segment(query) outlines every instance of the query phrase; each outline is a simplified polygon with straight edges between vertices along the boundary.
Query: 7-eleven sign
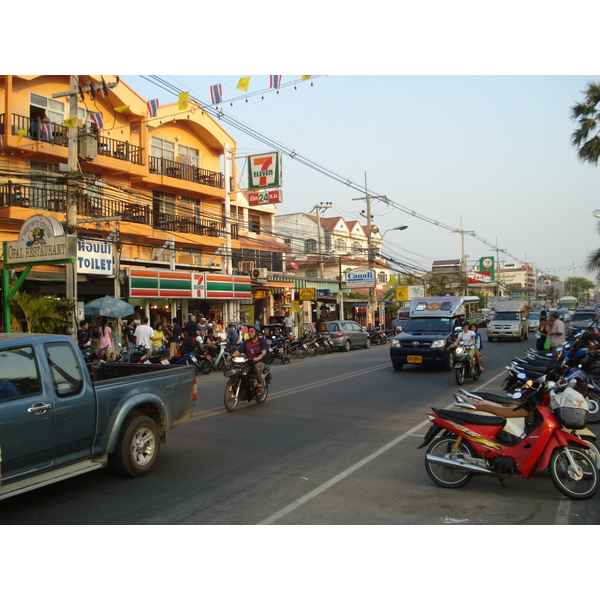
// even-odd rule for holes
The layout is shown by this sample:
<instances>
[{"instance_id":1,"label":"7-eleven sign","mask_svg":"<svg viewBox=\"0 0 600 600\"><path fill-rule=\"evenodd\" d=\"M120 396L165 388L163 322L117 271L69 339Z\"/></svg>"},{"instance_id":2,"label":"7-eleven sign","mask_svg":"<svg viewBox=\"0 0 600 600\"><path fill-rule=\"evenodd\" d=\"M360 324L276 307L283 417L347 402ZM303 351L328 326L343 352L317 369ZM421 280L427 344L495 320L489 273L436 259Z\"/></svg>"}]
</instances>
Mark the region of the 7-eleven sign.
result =
<instances>
[{"instance_id":1,"label":"7-eleven sign","mask_svg":"<svg viewBox=\"0 0 600 600\"><path fill-rule=\"evenodd\" d=\"M273 152L271 153L251 156L249 157L248 170L249 181L248 188L253 189L273 187L279 187L281 184L281 152Z\"/></svg>"}]
</instances>

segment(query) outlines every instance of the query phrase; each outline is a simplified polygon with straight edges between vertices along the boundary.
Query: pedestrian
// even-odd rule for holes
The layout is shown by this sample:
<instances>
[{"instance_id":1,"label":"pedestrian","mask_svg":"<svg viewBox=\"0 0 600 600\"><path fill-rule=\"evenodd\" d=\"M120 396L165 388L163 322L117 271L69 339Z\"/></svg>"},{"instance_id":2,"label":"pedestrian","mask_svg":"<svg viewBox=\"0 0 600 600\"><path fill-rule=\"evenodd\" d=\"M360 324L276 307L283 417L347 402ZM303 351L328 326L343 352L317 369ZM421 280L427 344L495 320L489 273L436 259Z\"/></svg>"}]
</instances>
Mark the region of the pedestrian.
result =
<instances>
[{"instance_id":1,"label":"pedestrian","mask_svg":"<svg viewBox=\"0 0 600 600\"><path fill-rule=\"evenodd\" d=\"M226 335L222 320L216 320L214 327L213 327L215 335L221 341L226 339Z\"/></svg>"},{"instance_id":2,"label":"pedestrian","mask_svg":"<svg viewBox=\"0 0 600 600\"><path fill-rule=\"evenodd\" d=\"M169 359L173 358L177 354L180 342L181 342L182 328L177 318L172 319L173 324L172 333L170 337L169 348Z\"/></svg>"},{"instance_id":3,"label":"pedestrian","mask_svg":"<svg viewBox=\"0 0 600 600\"><path fill-rule=\"evenodd\" d=\"M190 315L189 320L185 325L186 334L188 338L195 338L202 334L203 330L201 330L196 320L195 315Z\"/></svg>"},{"instance_id":4,"label":"pedestrian","mask_svg":"<svg viewBox=\"0 0 600 600\"><path fill-rule=\"evenodd\" d=\"M135 334L135 341L136 345L144 346L146 350L150 350L154 336L154 332L152 328L148 325L148 317L144 315L141 319L141 324L136 327Z\"/></svg>"},{"instance_id":5,"label":"pedestrian","mask_svg":"<svg viewBox=\"0 0 600 600\"><path fill-rule=\"evenodd\" d=\"M129 360L134 347L136 343L135 334L135 322L133 318L128 318L127 322L122 332L126 349L126 354L127 360Z\"/></svg>"},{"instance_id":6,"label":"pedestrian","mask_svg":"<svg viewBox=\"0 0 600 600\"><path fill-rule=\"evenodd\" d=\"M89 324L87 320L82 320L80 324L80 328L77 335L78 339L78 344L81 350L89 350L91 346L92 333L89 328Z\"/></svg>"},{"instance_id":7,"label":"pedestrian","mask_svg":"<svg viewBox=\"0 0 600 600\"><path fill-rule=\"evenodd\" d=\"M164 337L165 337L162 323L158 322L154 326L153 335L152 346L153 354L158 354L164 346Z\"/></svg>"},{"instance_id":8,"label":"pedestrian","mask_svg":"<svg viewBox=\"0 0 600 600\"><path fill-rule=\"evenodd\" d=\"M546 342L549 338L552 328L546 316L544 311L542 311L542 315L540 317L538 328L535 335L536 339L536 349L543 352Z\"/></svg>"},{"instance_id":9,"label":"pedestrian","mask_svg":"<svg viewBox=\"0 0 600 600\"><path fill-rule=\"evenodd\" d=\"M99 348L101 355L102 359L109 361L111 357L112 337L112 329L108 325L108 320L106 317L102 319L101 325L98 330L99 336Z\"/></svg>"},{"instance_id":10,"label":"pedestrian","mask_svg":"<svg viewBox=\"0 0 600 600\"><path fill-rule=\"evenodd\" d=\"M566 333L565 324L560 320L558 312L555 311L550 314L550 321L552 328L550 333L551 339L551 347L553 355L558 354L558 349L562 347L566 341Z\"/></svg>"},{"instance_id":11,"label":"pedestrian","mask_svg":"<svg viewBox=\"0 0 600 600\"><path fill-rule=\"evenodd\" d=\"M236 346L241 342L241 337L237 327L235 323L230 322L226 330L226 341L229 346Z\"/></svg>"}]
</instances>

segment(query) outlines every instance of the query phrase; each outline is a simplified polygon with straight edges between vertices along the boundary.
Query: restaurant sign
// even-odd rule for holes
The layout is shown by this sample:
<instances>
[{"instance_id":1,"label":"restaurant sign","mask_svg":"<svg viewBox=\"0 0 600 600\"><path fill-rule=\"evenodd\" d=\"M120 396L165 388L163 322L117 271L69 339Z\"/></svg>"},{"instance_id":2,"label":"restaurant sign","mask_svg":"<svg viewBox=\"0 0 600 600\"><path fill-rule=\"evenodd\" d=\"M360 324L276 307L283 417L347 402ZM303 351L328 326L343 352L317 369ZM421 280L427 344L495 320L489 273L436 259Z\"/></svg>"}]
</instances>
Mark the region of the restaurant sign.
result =
<instances>
[{"instance_id":1,"label":"restaurant sign","mask_svg":"<svg viewBox=\"0 0 600 600\"><path fill-rule=\"evenodd\" d=\"M64 229L58 220L53 217L42 215L34 215L26 220L21 227L18 240L6 243L6 255L5 260L7 265L22 264L69 259L76 256L77 249L76 244L77 240L75 236L68 236L64 234Z\"/></svg>"}]
</instances>

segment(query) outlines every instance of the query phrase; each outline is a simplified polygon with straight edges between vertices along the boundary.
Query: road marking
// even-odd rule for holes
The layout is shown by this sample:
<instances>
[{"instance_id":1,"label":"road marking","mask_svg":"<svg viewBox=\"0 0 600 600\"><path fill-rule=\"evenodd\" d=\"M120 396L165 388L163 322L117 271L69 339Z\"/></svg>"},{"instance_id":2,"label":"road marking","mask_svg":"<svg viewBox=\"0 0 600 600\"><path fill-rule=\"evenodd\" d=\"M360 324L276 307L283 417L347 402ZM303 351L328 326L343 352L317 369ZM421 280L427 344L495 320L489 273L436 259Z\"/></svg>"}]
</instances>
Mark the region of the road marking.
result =
<instances>
[{"instance_id":1,"label":"road marking","mask_svg":"<svg viewBox=\"0 0 600 600\"><path fill-rule=\"evenodd\" d=\"M274 523L316 497L348 476L384 453L408 437L412 436L420 429L429 424L428 419L419 424L383 446L378 450L348 468L316 488L265 519L257 523L257 525L269 525ZM570 501L567 502L569 506L565 506L561 500L558 511L556 523L561 524L558 520L558 514L566 514L568 519L568 510L570 507ZM472 391L475 393L506 373L502 372ZM451 408L452 403L446 408Z\"/></svg>"}]
</instances>

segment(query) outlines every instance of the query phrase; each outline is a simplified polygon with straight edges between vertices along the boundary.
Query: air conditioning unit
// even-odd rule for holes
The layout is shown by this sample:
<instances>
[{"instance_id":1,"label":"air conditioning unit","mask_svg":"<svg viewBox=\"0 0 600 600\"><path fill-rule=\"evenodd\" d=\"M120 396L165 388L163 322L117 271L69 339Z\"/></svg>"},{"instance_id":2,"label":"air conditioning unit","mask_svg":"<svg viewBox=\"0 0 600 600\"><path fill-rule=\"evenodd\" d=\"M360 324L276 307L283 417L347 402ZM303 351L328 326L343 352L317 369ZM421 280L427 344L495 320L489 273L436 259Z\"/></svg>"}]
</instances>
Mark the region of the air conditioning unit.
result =
<instances>
[{"instance_id":1,"label":"air conditioning unit","mask_svg":"<svg viewBox=\"0 0 600 600\"><path fill-rule=\"evenodd\" d=\"M254 270L254 264L256 263L249 261L242 261L239 268L240 273L244 273L249 274Z\"/></svg>"},{"instance_id":2,"label":"air conditioning unit","mask_svg":"<svg viewBox=\"0 0 600 600\"><path fill-rule=\"evenodd\" d=\"M254 268L251 273L251 277L254 279L266 279L267 277L267 269L265 268Z\"/></svg>"}]
</instances>

